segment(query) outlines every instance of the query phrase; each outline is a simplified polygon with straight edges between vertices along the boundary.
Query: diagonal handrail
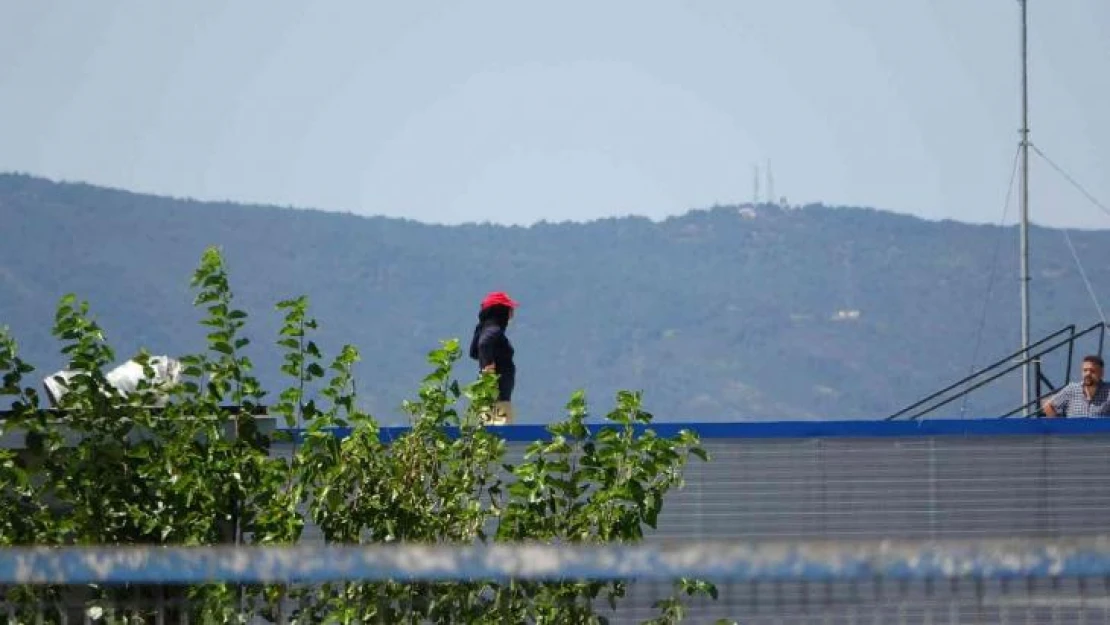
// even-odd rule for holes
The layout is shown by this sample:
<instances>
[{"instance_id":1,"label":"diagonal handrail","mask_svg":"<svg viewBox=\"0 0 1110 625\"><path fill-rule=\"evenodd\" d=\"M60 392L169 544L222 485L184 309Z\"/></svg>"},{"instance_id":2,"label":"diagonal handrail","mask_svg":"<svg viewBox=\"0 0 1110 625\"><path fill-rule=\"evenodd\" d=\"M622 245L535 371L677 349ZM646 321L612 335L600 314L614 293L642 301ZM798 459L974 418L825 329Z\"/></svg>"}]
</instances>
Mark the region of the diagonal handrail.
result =
<instances>
[{"instance_id":1,"label":"diagonal handrail","mask_svg":"<svg viewBox=\"0 0 1110 625\"><path fill-rule=\"evenodd\" d=\"M1028 363L1037 361L1045 355L1065 346L1069 347L1069 359L1067 380L1070 380L1070 361L1075 342L1079 339L1095 331L1101 331L1099 335L1099 353L1101 354L1105 336L1106 323L1098 322L1076 334L1074 323L1048 335L1034 343L1027 349L1018 351L913 404L889 416L886 420L892 420L934 400L954 389L986 374L1010 362L1009 366L950 397L906 418L912 420L938 409L1019 368ZM1042 348L1053 339L1066 333L1070 335ZM1011 359L1027 353L1025 358L1015 361ZM1044 398L1038 397L1031 405ZM1025 405L1015 409L1020 411ZM1011 416L1011 412L1004 416Z\"/></svg>"},{"instance_id":2,"label":"diagonal handrail","mask_svg":"<svg viewBox=\"0 0 1110 625\"><path fill-rule=\"evenodd\" d=\"M886 420L893 420L906 413L982 375L1019 357L1024 353L1062 334L1070 332L1074 337L1075 325L1071 324L1044 337L1032 344L1026 349L1021 349L959 380L940 390L935 392L920 400L887 417Z\"/></svg>"}]
</instances>

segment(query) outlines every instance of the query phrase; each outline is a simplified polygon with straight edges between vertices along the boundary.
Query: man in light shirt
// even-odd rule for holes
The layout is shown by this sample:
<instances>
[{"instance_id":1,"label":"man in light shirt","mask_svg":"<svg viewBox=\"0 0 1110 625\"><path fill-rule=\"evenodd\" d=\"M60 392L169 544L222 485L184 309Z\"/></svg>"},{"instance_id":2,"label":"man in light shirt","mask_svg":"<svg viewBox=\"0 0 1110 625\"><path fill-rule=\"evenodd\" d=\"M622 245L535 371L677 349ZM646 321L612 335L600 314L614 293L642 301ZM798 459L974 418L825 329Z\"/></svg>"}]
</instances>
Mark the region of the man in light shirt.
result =
<instances>
[{"instance_id":1,"label":"man in light shirt","mask_svg":"<svg viewBox=\"0 0 1110 625\"><path fill-rule=\"evenodd\" d=\"M1110 384L1102 380L1104 362L1101 357L1094 355L1085 356L1082 362L1082 381L1070 383L1053 396L1044 402L1042 406L1047 417L1101 417L1110 416Z\"/></svg>"}]
</instances>

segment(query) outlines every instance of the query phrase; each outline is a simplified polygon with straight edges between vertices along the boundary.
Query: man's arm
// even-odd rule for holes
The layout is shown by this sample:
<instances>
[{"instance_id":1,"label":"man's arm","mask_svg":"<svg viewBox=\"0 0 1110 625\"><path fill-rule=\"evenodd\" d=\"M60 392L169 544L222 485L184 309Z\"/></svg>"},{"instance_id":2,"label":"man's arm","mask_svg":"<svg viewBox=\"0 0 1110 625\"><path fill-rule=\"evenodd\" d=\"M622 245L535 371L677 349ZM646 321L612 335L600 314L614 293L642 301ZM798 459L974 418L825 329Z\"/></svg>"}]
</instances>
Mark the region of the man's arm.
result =
<instances>
[{"instance_id":1,"label":"man's arm","mask_svg":"<svg viewBox=\"0 0 1110 625\"><path fill-rule=\"evenodd\" d=\"M478 346L479 362L482 372L496 372L495 356L498 339L502 337L499 333L489 337L484 341L480 341Z\"/></svg>"},{"instance_id":2,"label":"man's arm","mask_svg":"<svg viewBox=\"0 0 1110 625\"><path fill-rule=\"evenodd\" d=\"M1067 399L1064 392L1066 387L1043 402L1042 407L1047 417L1055 417L1062 416L1066 414Z\"/></svg>"}]
</instances>

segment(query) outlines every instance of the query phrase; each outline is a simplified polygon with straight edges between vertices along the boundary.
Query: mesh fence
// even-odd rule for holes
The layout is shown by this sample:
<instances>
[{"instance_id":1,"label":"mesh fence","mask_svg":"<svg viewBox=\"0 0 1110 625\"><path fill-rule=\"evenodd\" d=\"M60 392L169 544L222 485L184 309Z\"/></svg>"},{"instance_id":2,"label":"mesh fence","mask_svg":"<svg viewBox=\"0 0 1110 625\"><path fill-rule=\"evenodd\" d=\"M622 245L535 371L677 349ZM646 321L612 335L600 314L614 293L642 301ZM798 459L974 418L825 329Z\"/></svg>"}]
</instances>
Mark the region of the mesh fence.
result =
<instances>
[{"instance_id":1,"label":"mesh fence","mask_svg":"<svg viewBox=\"0 0 1110 625\"><path fill-rule=\"evenodd\" d=\"M160 548L45 548L0 550L0 577L5 599L0 612L11 622L76 623L183 623L238 622L262 623L375 622L586 622L583 609L556 591L596 582L599 593L589 608L612 623L639 623L661 617L680 580L702 580L715 585L713 593L682 595L684 623L869 623L1110 623L1110 537L1097 536L1065 540L984 539L932 541L728 542L691 541L636 545L418 545ZM529 612L529 604L555 606L554 613ZM613 589L623 594L612 607L605 596ZM522 611L507 610L511 598Z\"/></svg>"}]
</instances>

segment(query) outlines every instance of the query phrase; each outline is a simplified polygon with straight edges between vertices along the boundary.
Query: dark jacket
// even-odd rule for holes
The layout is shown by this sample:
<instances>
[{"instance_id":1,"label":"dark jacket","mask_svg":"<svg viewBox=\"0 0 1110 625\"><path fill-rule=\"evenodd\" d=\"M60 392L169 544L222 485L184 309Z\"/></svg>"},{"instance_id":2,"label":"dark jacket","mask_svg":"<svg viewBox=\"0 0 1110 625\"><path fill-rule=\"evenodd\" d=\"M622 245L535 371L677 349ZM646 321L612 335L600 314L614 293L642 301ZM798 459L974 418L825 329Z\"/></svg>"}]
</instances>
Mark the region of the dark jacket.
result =
<instances>
[{"instance_id":1,"label":"dark jacket","mask_svg":"<svg viewBox=\"0 0 1110 625\"><path fill-rule=\"evenodd\" d=\"M514 362L514 349L505 333L505 328L494 320L488 320L476 327L470 350L470 356L478 361L479 371L489 365L493 364L499 377L498 382L499 392L497 401L511 401L511 397L515 384L516 368Z\"/></svg>"}]
</instances>

